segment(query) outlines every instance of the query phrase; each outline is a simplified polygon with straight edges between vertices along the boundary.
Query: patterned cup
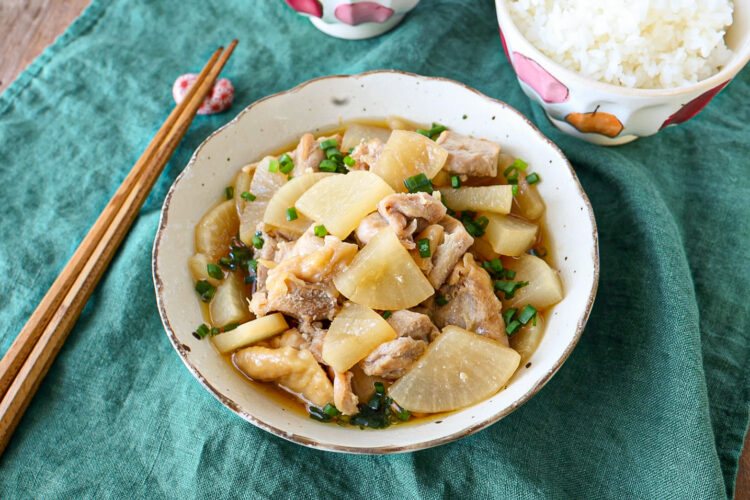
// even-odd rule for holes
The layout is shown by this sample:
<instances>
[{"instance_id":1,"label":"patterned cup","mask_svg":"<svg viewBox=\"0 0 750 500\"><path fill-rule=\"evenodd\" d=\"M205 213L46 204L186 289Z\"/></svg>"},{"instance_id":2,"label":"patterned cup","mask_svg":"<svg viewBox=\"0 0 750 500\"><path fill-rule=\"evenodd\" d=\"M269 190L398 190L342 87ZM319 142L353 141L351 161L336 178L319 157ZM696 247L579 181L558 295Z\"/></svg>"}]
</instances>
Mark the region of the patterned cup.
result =
<instances>
[{"instance_id":1,"label":"patterned cup","mask_svg":"<svg viewBox=\"0 0 750 500\"><path fill-rule=\"evenodd\" d=\"M321 31L331 36L346 39L363 39L378 36L388 31L400 23L405 15L416 6L419 0L387 0L369 1L347 0L284 0L294 11L309 18L313 25Z\"/></svg>"},{"instance_id":2,"label":"patterned cup","mask_svg":"<svg viewBox=\"0 0 750 500\"><path fill-rule=\"evenodd\" d=\"M635 89L608 84L594 80L574 72L553 61L527 41L512 21L506 0L495 0L501 39L506 56L513 67L522 90L532 100L540 104L553 124L566 133L596 144L605 145L623 144L645 136L653 135L665 127L683 122L697 115L720 90L725 87L750 59L750 0L734 0L734 20L725 37L726 45L735 52L725 66L716 74L697 83L671 89Z\"/></svg>"}]
</instances>

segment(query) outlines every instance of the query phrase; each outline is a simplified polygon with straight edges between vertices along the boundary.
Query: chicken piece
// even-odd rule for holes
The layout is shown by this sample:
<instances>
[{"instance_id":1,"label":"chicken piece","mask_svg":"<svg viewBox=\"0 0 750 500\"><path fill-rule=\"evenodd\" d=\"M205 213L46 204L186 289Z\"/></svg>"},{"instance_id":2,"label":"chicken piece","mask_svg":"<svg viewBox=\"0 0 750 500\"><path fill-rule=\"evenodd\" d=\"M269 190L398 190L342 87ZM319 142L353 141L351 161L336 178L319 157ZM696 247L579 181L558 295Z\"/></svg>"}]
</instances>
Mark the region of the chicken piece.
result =
<instances>
[{"instance_id":1,"label":"chicken piece","mask_svg":"<svg viewBox=\"0 0 750 500\"><path fill-rule=\"evenodd\" d=\"M424 340L416 340L408 336L399 338L381 344L366 357L363 361L363 372L368 375L382 377L386 379L393 380L401 377L426 350L428 345Z\"/></svg>"},{"instance_id":2,"label":"chicken piece","mask_svg":"<svg viewBox=\"0 0 750 500\"><path fill-rule=\"evenodd\" d=\"M491 280L487 272L478 265L471 254L466 253L460 263L456 265L445 285L440 288L440 292L447 300L446 304L435 308L433 316L436 325L440 328L450 325L454 325L498 341L507 346L508 338L505 332L505 325L501 313L502 304L495 294Z\"/></svg>"},{"instance_id":3,"label":"chicken piece","mask_svg":"<svg viewBox=\"0 0 750 500\"><path fill-rule=\"evenodd\" d=\"M339 294L332 282L332 276L350 263L357 251L357 245L342 242L334 236L325 236L323 246L309 253L301 255L296 254L296 250L268 271L264 290L256 291L250 303L250 309L259 317L275 310L293 316L303 322L310 322L322 319L332 319L338 308L337 299Z\"/></svg>"},{"instance_id":4,"label":"chicken piece","mask_svg":"<svg viewBox=\"0 0 750 500\"><path fill-rule=\"evenodd\" d=\"M363 219L355 230L355 234L358 242L363 246L367 244L379 231L389 226L388 222L378 213L374 212Z\"/></svg>"},{"instance_id":5,"label":"chicken piece","mask_svg":"<svg viewBox=\"0 0 750 500\"><path fill-rule=\"evenodd\" d=\"M482 139L476 139L450 131L443 131L435 142L449 152L443 169L453 173L474 176L496 176L500 147L498 143Z\"/></svg>"},{"instance_id":6,"label":"chicken piece","mask_svg":"<svg viewBox=\"0 0 750 500\"><path fill-rule=\"evenodd\" d=\"M392 313L387 321L400 337L409 337L418 340L423 340L428 341L435 337L440 333L427 315L407 310L400 310Z\"/></svg>"},{"instance_id":7,"label":"chicken piece","mask_svg":"<svg viewBox=\"0 0 750 500\"><path fill-rule=\"evenodd\" d=\"M416 246L412 238L414 233L422 230L426 227L442 219L446 213L446 208L439 199L423 192L416 193L398 193L386 196L378 204L378 212L392 227L404 246L408 249L412 249Z\"/></svg>"},{"instance_id":8,"label":"chicken piece","mask_svg":"<svg viewBox=\"0 0 750 500\"><path fill-rule=\"evenodd\" d=\"M443 241L435 250L432 255L432 268L426 276L434 288L437 289L441 286L453 269L455 265L473 243L473 239L459 221L454 218L446 215L439 223L444 228Z\"/></svg>"},{"instance_id":9,"label":"chicken piece","mask_svg":"<svg viewBox=\"0 0 750 500\"><path fill-rule=\"evenodd\" d=\"M348 371L346 372L334 372L333 390L334 404L339 411L345 415L354 415L358 413L357 405L359 401L358 397L353 393L351 383L352 373Z\"/></svg>"},{"instance_id":10,"label":"chicken piece","mask_svg":"<svg viewBox=\"0 0 750 500\"><path fill-rule=\"evenodd\" d=\"M310 322L302 322L298 327L300 332L306 343L305 347L310 350L317 361L324 364L322 357L322 353L323 343L327 330L323 328L321 322L308 323Z\"/></svg>"},{"instance_id":11,"label":"chicken piece","mask_svg":"<svg viewBox=\"0 0 750 500\"><path fill-rule=\"evenodd\" d=\"M294 160L294 168L291 173L295 177L306 173L319 171L318 167L321 161L326 158L325 152L320 148L319 143L329 139L336 139L340 145L342 137L339 133L329 137L321 137L316 140L312 134L306 133L300 138L300 142L293 152L287 154Z\"/></svg>"},{"instance_id":12,"label":"chicken piece","mask_svg":"<svg viewBox=\"0 0 750 500\"><path fill-rule=\"evenodd\" d=\"M287 389L298 394L318 407L322 407L333 402L333 386L322 368L317 362L309 350L297 350L290 346L283 347L276 349L271 349L264 347L252 346L241 350L234 354L233 359L236 366L245 374L253 380L268 382L275 382Z\"/></svg>"},{"instance_id":13,"label":"chicken piece","mask_svg":"<svg viewBox=\"0 0 750 500\"><path fill-rule=\"evenodd\" d=\"M368 170L375 165L385 147L385 143L380 138L373 138L356 146L350 154L351 158L355 160L355 165L351 167L351 169L358 170Z\"/></svg>"},{"instance_id":14,"label":"chicken piece","mask_svg":"<svg viewBox=\"0 0 750 500\"><path fill-rule=\"evenodd\" d=\"M307 348L308 343L296 328L292 328L280 334L271 338L269 342L269 347L277 348L289 346L298 349Z\"/></svg>"}]
</instances>

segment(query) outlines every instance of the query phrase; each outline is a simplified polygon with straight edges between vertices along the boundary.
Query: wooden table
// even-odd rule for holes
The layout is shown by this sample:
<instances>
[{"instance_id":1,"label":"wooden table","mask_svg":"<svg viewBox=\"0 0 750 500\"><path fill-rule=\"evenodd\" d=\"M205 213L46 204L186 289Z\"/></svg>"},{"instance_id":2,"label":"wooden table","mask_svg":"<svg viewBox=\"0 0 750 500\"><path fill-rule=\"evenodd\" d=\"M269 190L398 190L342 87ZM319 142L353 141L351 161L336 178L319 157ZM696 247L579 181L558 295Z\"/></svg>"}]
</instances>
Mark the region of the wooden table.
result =
<instances>
[{"instance_id":1,"label":"wooden table","mask_svg":"<svg viewBox=\"0 0 750 500\"><path fill-rule=\"evenodd\" d=\"M63 33L66 28L81 12L89 4L91 0L0 0L0 56L0 93L4 90L16 76L58 36ZM745 443L737 480L736 495L737 500L750 500L750 434Z\"/></svg>"}]
</instances>

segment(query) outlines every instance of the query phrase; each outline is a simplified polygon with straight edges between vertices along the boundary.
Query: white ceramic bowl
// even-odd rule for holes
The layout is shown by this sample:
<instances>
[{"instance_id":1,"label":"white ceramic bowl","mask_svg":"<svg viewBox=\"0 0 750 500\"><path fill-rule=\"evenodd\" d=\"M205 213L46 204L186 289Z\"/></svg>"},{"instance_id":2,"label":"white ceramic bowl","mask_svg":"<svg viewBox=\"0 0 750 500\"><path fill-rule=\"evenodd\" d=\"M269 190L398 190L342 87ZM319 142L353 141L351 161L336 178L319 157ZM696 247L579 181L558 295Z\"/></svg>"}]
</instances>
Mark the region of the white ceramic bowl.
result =
<instances>
[{"instance_id":1,"label":"white ceramic bowl","mask_svg":"<svg viewBox=\"0 0 750 500\"><path fill-rule=\"evenodd\" d=\"M391 71L377 71L358 75L322 77L256 102L203 142L173 185L164 203L153 252L153 271L159 310L169 339L188 369L219 401L248 422L293 442L321 449L355 453L389 453L410 451L445 443L480 430L513 411L535 394L550 378L570 354L582 332L594 300L599 268L597 235L592 208L571 167L561 151L514 109L457 82ZM550 311L546 335L527 366L519 368L506 389L481 403L428 422L395 426L377 431L323 424L288 410L255 389L217 354L209 340L198 340L190 334L203 320L186 261L194 253L193 230L200 217L223 196L223 191L241 166L292 142L305 132L317 133L335 126L342 120L381 117L393 114L422 123L440 122L461 133L498 141L508 153L523 158L542 179L538 186L547 206L545 220L551 236L553 264L560 272L566 297Z\"/></svg>"},{"instance_id":2,"label":"white ceramic bowl","mask_svg":"<svg viewBox=\"0 0 750 500\"><path fill-rule=\"evenodd\" d=\"M346 39L364 39L378 36L390 30L400 23L406 14L416 6L419 0L380 0L376 1L364 0L284 0L294 11L309 18L312 24L321 31L331 36Z\"/></svg>"},{"instance_id":3,"label":"white ceramic bowl","mask_svg":"<svg viewBox=\"0 0 750 500\"><path fill-rule=\"evenodd\" d=\"M708 103L750 60L750 0L734 0L734 20L725 37L726 45L735 52L729 62L715 75L697 83L673 89L634 89L603 83L583 76L556 63L526 40L514 23L508 8L508 0L496 0L496 8L501 37L506 56L516 72L520 86L528 97L542 106L551 122L562 131L590 142L603 145L615 145L627 143L641 137L652 135L665 127L683 122L697 115ZM596 120L587 120L584 127L578 118L585 113L589 118L595 113L599 114Z\"/></svg>"}]
</instances>

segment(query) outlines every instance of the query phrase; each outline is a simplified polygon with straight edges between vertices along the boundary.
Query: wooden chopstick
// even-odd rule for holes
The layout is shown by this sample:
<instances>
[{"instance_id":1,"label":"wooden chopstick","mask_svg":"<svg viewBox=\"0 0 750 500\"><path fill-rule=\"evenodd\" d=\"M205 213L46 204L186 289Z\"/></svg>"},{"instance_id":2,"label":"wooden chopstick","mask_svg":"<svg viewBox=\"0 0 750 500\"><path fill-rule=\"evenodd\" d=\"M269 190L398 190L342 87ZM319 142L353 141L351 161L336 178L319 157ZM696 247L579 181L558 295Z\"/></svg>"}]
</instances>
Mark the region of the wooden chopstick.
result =
<instances>
[{"instance_id":1,"label":"wooden chopstick","mask_svg":"<svg viewBox=\"0 0 750 500\"><path fill-rule=\"evenodd\" d=\"M183 101L173 111L106 207L18 336L0 363L0 379L5 385L0 387L4 393L0 402L0 453L2 453L25 410L82 310L161 172L189 127L202 102L229 58L238 41L234 40L224 52L217 50L203 69Z\"/></svg>"}]
</instances>

